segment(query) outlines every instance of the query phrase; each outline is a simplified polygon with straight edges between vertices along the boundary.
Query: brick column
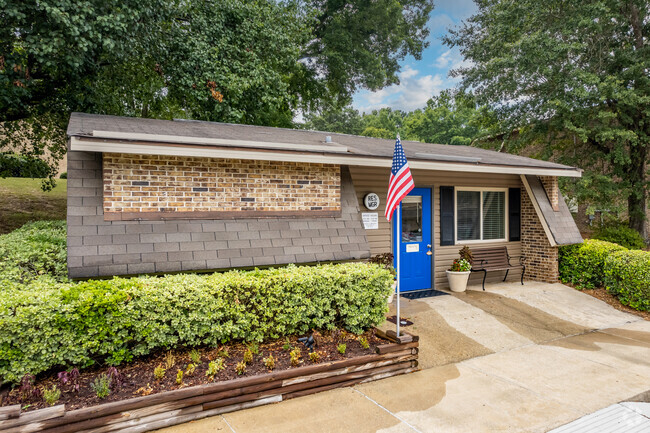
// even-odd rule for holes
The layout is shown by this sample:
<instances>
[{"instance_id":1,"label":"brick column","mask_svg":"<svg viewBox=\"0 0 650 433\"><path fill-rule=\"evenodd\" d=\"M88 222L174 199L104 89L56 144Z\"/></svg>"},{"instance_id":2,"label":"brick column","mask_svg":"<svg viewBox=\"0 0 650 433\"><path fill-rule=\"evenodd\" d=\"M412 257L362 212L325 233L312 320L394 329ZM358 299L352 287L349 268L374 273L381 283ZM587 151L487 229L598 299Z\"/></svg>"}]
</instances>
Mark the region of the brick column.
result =
<instances>
[{"instance_id":1,"label":"brick column","mask_svg":"<svg viewBox=\"0 0 650 433\"><path fill-rule=\"evenodd\" d=\"M558 265L558 248L550 245L547 236L535 210L532 202L526 190L522 184L521 193L521 232L522 254L525 258L526 269L525 274L526 279L543 282L553 283L557 282L559 278ZM557 185L557 178L555 178L555 185Z\"/></svg>"}]
</instances>

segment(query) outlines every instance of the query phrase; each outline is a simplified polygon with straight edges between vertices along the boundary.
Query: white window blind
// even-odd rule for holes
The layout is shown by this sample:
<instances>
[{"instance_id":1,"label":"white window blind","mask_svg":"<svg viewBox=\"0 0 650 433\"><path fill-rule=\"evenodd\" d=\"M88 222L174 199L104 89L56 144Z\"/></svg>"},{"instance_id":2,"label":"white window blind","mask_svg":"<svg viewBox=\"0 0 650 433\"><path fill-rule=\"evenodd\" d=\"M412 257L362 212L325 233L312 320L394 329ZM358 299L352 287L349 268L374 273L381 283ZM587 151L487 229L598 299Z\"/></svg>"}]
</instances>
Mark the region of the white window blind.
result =
<instances>
[{"instance_id":1,"label":"white window blind","mask_svg":"<svg viewBox=\"0 0 650 433\"><path fill-rule=\"evenodd\" d=\"M468 240L480 240L480 219L481 193L477 191L458 191L457 196L457 239L465 241Z\"/></svg>"},{"instance_id":2,"label":"white window blind","mask_svg":"<svg viewBox=\"0 0 650 433\"><path fill-rule=\"evenodd\" d=\"M483 191L483 240L505 239L505 192L501 191Z\"/></svg>"}]
</instances>

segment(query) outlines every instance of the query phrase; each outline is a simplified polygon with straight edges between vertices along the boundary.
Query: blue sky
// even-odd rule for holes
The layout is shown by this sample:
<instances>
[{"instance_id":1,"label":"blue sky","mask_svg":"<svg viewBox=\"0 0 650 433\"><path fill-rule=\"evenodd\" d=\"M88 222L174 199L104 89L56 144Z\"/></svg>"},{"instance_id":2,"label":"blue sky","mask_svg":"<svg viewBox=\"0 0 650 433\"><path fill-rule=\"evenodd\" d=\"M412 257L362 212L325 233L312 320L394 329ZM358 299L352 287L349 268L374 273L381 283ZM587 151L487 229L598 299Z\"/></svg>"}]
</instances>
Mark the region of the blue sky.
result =
<instances>
[{"instance_id":1,"label":"blue sky","mask_svg":"<svg viewBox=\"0 0 650 433\"><path fill-rule=\"evenodd\" d=\"M463 59L457 49L451 50L442 44L440 37L446 33L447 29L456 25L476 11L476 7L472 0L438 0L428 22L428 26L430 30L429 47L424 50L421 60L417 61L410 56L401 61L400 84L391 86L375 92L364 90L358 92L354 95L353 107L363 112L369 112L374 109L386 107L408 111L424 107L430 97L439 94L441 90L454 87L459 80L448 77L448 72L462 63Z\"/></svg>"}]
</instances>

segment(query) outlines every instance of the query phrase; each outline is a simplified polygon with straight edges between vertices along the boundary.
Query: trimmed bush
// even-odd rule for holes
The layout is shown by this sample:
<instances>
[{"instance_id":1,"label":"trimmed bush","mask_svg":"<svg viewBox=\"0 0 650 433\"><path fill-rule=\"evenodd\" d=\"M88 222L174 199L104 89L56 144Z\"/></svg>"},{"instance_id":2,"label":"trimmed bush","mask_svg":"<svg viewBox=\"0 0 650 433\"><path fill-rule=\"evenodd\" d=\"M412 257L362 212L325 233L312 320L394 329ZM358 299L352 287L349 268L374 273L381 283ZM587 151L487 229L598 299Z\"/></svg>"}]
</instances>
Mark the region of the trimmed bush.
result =
<instances>
[{"instance_id":1,"label":"trimmed bush","mask_svg":"<svg viewBox=\"0 0 650 433\"><path fill-rule=\"evenodd\" d=\"M43 178L47 177L50 171L48 164L44 161L35 157L11 153L0 153L0 177L36 178Z\"/></svg>"},{"instance_id":2,"label":"trimmed bush","mask_svg":"<svg viewBox=\"0 0 650 433\"><path fill-rule=\"evenodd\" d=\"M66 225L64 221L39 221L26 224L13 232L0 236L0 289L4 286L10 286L16 283L25 283L37 278L52 278L58 281L67 281Z\"/></svg>"},{"instance_id":3,"label":"trimmed bush","mask_svg":"<svg viewBox=\"0 0 650 433\"><path fill-rule=\"evenodd\" d=\"M627 305L637 310L650 311L650 252L640 251L622 251L614 252L606 258L605 265L605 273L604 284L607 290L618 298L622 304Z\"/></svg>"},{"instance_id":4,"label":"trimmed bush","mask_svg":"<svg viewBox=\"0 0 650 433\"><path fill-rule=\"evenodd\" d=\"M559 268L560 280L564 283L570 283L581 289L591 289L603 286L605 260L611 254L617 251L627 251L624 247L604 241L587 239L581 244L579 244L559 247Z\"/></svg>"},{"instance_id":5,"label":"trimmed bush","mask_svg":"<svg viewBox=\"0 0 650 433\"><path fill-rule=\"evenodd\" d=\"M55 367L86 367L100 360L115 365L153 351L183 346L214 346L232 340L260 341L292 334L303 334L314 328L323 329L344 328L356 334L383 321L393 278L389 271L373 264L349 263L334 265L308 266L246 271L232 271L221 274L203 275L181 274L162 277L120 278L75 283L54 283L50 280L36 279L26 287L6 288L0 301L0 376L3 381L16 382L26 373L36 374Z\"/></svg>"},{"instance_id":6,"label":"trimmed bush","mask_svg":"<svg viewBox=\"0 0 650 433\"><path fill-rule=\"evenodd\" d=\"M593 237L593 239L596 239L614 243L629 249L644 249L646 245L642 236L635 230L627 226L621 225L614 226L606 226L599 229Z\"/></svg>"}]
</instances>

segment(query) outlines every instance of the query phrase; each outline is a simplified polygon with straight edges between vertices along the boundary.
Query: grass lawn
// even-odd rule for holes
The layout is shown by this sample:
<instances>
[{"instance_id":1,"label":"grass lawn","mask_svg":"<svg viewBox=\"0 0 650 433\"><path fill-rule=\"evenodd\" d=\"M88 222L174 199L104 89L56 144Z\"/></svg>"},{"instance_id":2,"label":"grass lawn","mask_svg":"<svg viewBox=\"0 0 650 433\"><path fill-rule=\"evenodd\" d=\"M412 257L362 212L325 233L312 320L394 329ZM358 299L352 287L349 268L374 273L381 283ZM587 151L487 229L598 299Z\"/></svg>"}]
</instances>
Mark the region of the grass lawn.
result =
<instances>
[{"instance_id":1,"label":"grass lawn","mask_svg":"<svg viewBox=\"0 0 650 433\"><path fill-rule=\"evenodd\" d=\"M56 179L57 186L51 192L44 192L41 188L42 179L16 178L0 178L0 234L7 233L30 221L45 220L66 220L67 188L67 179Z\"/></svg>"}]
</instances>

